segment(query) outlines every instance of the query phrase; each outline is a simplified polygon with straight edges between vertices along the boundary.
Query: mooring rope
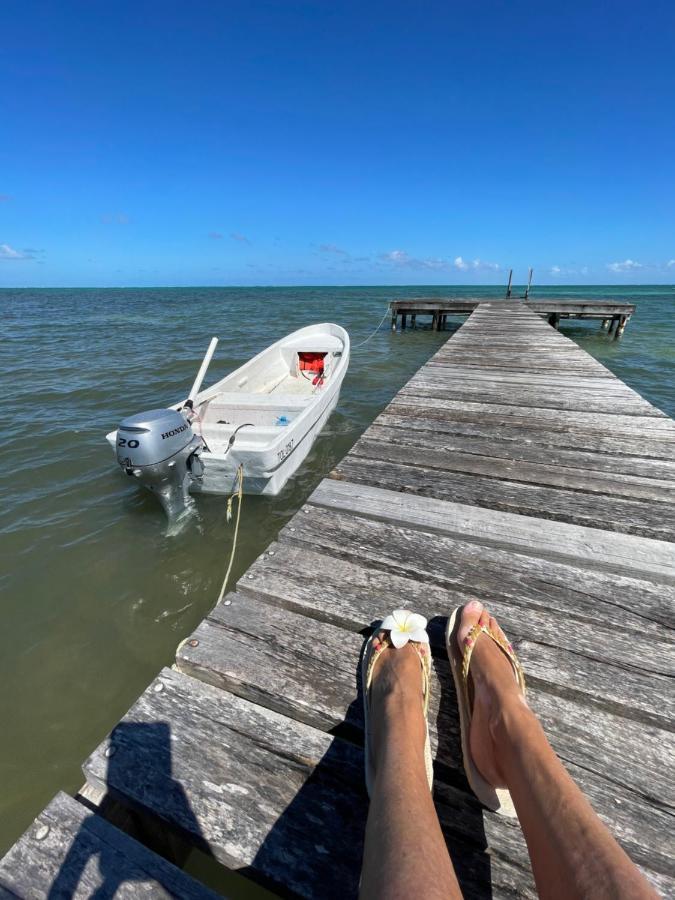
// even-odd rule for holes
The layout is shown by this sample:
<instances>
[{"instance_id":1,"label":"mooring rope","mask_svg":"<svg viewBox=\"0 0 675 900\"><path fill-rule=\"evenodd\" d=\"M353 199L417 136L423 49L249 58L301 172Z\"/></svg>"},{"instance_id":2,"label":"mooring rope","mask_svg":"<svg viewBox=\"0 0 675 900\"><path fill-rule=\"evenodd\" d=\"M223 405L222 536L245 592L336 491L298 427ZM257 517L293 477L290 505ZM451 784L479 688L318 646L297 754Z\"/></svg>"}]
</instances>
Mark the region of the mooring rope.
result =
<instances>
[{"instance_id":1,"label":"mooring rope","mask_svg":"<svg viewBox=\"0 0 675 900\"><path fill-rule=\"evenodd\" d=\"M373 336L378 332L382 324L390 311L390 306L388 304L384 314L378 325L374 331L363 341L351 347L352 351L357 349L361 347L370 341Z\"/></svg>"},{"instance_id":2,"label":"mooring rope","mask_svg":"<svg viewBox=\"0 0 675 900\"><path fill-rule=\"evenodd\" d=\"M226 592L235 557L238 535L243 494L243 487L244 475L243 464L239 464L237 471L237 478L238 486L232 493L228 499L227 506L227 522L231 521L232 515L232 505L235 498L238 500L234 533L229 563L217 602L218 603L222 600Z\"/></svg>"}]
</instances>

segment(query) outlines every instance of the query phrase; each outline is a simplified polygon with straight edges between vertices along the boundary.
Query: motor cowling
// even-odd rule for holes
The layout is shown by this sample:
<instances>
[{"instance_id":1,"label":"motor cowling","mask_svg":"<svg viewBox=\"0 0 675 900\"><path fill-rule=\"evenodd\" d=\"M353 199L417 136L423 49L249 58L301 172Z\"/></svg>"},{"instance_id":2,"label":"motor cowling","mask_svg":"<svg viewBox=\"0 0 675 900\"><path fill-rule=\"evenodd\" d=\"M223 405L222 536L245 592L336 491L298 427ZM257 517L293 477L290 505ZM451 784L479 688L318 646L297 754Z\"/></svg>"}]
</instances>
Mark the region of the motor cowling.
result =
<instances>
[{"instance_id":1,"label":"motor cowling","mask_svg":"<svg viewBox=\"0 0 675 900\"><path fill-rule=\"evenodd\" d=\"M118 426L116 437L116 455L119 465L127 474L136 478L147 488L157 495L170 520L177 518L187 508L190 482L201 474L201 464L197 458L204 443L199 436L195 435L189 422L181 412L165 408L139 413L126 418Z\"/></svg>"}]
</instances>

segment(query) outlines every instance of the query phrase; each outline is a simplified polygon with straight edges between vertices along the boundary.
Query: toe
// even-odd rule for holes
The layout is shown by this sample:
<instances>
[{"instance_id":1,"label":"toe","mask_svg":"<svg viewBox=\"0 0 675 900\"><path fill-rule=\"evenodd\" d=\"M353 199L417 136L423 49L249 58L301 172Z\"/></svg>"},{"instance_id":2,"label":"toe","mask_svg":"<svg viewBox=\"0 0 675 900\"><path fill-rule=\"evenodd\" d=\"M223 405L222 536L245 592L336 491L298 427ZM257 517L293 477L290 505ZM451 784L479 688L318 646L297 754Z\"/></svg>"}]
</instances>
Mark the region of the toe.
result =
<instances>
[{"instance_id":1,"label":"toe","mask_svg":"<svg viewBox=\"0 0 675 900\"><path fill-rule=\"evenodd\" d=\"M386 635L385 631L380 630L373 635L372 642L373 648L376 650L380 649L385 639Z\"/></svg>"},{"instance_id":2,"label":"toe","mask_svg":"<svg viewBox=\"0 0 675 900\"><path fill-rule=\"evenodd\" d=\"M483 604L477 600L473 600L462 608L460 626L457 633L457 638L460 650L463 652L464 648L464 641L472 627L477 624L485 613Z\"/></svg>"}]
</instances>

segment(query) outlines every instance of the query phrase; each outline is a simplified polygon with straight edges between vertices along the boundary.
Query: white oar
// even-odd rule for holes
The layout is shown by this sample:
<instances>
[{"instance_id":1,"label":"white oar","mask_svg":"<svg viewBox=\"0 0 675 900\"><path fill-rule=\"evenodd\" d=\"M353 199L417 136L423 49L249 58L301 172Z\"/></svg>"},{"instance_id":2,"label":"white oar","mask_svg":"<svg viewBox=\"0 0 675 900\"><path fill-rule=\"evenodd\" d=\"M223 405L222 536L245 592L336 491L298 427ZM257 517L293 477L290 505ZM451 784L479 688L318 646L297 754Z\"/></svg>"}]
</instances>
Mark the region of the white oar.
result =
<instances>
[{"instance_id":1,"label":"white oar","mask_svg":"<svg viewBox=\"0 0 675 900\"><path fill-rule=\"evenodd\" d=\"M218 337L213 337L210 343L207 351L196 377L189 395L186 405L192 408L200 389L209 365L213 356L216 347L218 343Z\"/></svg>"}]
</instances>

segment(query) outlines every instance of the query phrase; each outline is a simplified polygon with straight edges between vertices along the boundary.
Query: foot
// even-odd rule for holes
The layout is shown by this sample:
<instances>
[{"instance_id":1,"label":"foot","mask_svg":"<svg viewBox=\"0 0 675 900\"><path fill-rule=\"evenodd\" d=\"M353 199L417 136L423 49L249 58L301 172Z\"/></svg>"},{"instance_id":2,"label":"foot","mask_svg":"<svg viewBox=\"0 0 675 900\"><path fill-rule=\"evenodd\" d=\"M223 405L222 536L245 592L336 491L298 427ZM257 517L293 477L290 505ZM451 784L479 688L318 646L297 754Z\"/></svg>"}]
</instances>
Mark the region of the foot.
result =
<instances>
[{"instance_id":1,"label":"foot","mask_svg":"<svg viewBox=\"0 0 675 900\"><path fill-rule=\"evenodd\" d=\"M415 769L419 763L419 771L425 779L423 757L426 730L423 709L423 695L420 658L417 651L427 653L430 647L422 645L417 649L410 642L398 650L390 646L383 650L373 672L369 701L372 757L376 773L388 759L399 763L408 763ZM386 632L379 631L373 641L375 649L386 638Z\"/></svg>"},{"instance_id":2,"label":"foot","mask_svg":"<svg viewBox=\"0 0 675 900\"><path fill-rule=\"evenodd\" d=\"M475 765L485 780L495 788L505 786L505 781L499 764L498 729L505 715L514 710L523 708L525 700L514 678L513 670L506 656L488 636L481 632L476 640L471 659L468 677L472 687L472 710L470 740L471 755ZM464 641L473 626L478 623L485 625L496 634L500 635L508 642L497 622L479 601L472 601L463 608L457 636L460 652L464 651Z\"/></svg>"}]
</instances>

